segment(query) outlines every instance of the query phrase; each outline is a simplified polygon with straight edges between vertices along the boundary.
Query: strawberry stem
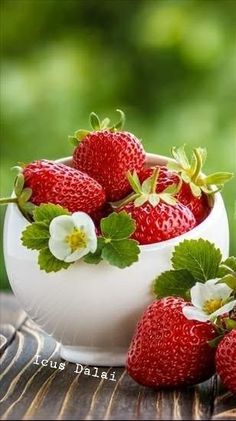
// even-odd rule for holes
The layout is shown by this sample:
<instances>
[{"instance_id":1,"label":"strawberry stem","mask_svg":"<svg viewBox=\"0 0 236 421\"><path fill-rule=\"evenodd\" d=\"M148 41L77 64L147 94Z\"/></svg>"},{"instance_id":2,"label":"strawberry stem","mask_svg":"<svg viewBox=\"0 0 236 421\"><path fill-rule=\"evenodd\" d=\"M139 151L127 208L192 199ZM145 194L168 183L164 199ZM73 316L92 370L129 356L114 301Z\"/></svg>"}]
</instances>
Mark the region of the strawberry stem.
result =
<instances>
[{"instance_id":1,"label":"strawberry stem","mask_svg":"<svg viewBox=\"0 0 236 421\"><path fill-rule=\"evenodd\" d=\"M8 198L0 198L0 205L5 205L11 203L18 203L18 198L16 197L14 198L10 197Z\"/></svg>"}]
</instances>

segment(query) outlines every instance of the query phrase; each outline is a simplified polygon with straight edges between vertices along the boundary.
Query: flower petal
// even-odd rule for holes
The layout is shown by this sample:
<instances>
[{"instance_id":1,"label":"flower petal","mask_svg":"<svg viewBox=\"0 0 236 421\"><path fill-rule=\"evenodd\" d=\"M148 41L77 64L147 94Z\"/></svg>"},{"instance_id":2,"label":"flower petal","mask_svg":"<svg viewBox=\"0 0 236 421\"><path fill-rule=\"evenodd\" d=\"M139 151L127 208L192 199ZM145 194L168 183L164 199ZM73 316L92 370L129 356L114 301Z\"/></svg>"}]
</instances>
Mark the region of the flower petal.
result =
<instances>
[{"instance_id":1,"label":"flower petal","mask_svg":"<svg viewBox=\"0 0 236 421\"><path fill-rule=\"evenodd\" d=\"M210 319L213 319L220 315L224 315L222 314L227 313L233 309L233 308L236 304L236 300L234 300L227 303L220 308L218 309L214 312L210 314Z\"/></svg>"},{"instance_id":2,"label":"flower petal","mask_svg":"<svg viewBox=\"0 0 236 421\"><path fill-rule=\"evenodd\" d=\"M65 262L74 262L80 259L85 256L85 255L89 253L89 251L90 251L88 247L81 249L74 252L69 255L65 258Z\"/></svg>"},{"instance_id":3,"label":"flower petal","mask_svg":"<svg viewBox=\"0 0 236 421\"><path fill-rule=\"evenodd\" d=\"M51 236L58 240L64 240L67 235L73 230L75 226L71 215L62 215L54 218L51 222L49 228L49 232Z\"/></svg>"},{"instance_id":4,"label":"flower petal","mask_svg":"<svg viewBox=\"0 0 236 421\"><path fill-rule=\"evenodd\" d=\"M207 300L208 301L214 299L219 299L226 300L230 295L232 291L232 289L226 285L227 284L221 283L217 284L218 279L213 279L208 281L204 284L197 282L194 287L191 288L191 298L192 304L196 307L202 309Z\"/></svg>"},{"instance_id":5,"label":"flower petal","mask_svg":"<svg viewBox=\"0 0 236 421\"><path fill-rule=\"evenodd\" d=\"M206 289L205 284L198 282L191 288L190 295L191 293L191 301L193 305L197 308L202 309L203 306L206 300Z\"/></svg>"},{"instance_id":6,"label":"flower petal","mask_svg":"<svg viewBox=\"0 0 236 421\"><path fill-rule=\"evenodd\" d=\"M65 259L70 255L71 251L70 247L68 245L65 241L57 240L52 237L49 240L48 244L50 252L58 259L63 261L67 261Z\"/></svg>"},{"instance_id":7,"label":"flower petal","mask_svg":"<svg viewBox=\"0 0 236 421\"><path fill-rule=\"evenodd\" d=\"M97 247L97 239L96 232L94 231L92 232L90 232L88 236L88 247L90 252L94 253L96 251Z\"/></svg>"},{"instance_id":8,"label":"flower petal","mask_svg":"<svg viewBox=\"0 0 236 421\"><path fill-rule=\"evenodd\" d=\"M92 219L89 215L84 212L81 212L79 211L72 214L72 219L75 226L82 229L87 233L89 230L89 232L93 230L95 231L95 227L94 223Z\"/></svg>"},{"instance_id":9,"label":"flower petal","mask_svg":"<svg viewBox=\"0 0 236 421\"><path fill-rule=\"evenodd\" d=\"M185 317L190 320L197 320L203 322L207 321L209 318L204 312L197 308L193 306L191 306L185 305L187 306L183 307L182 311Z\"/></svg>"}]
</instances>

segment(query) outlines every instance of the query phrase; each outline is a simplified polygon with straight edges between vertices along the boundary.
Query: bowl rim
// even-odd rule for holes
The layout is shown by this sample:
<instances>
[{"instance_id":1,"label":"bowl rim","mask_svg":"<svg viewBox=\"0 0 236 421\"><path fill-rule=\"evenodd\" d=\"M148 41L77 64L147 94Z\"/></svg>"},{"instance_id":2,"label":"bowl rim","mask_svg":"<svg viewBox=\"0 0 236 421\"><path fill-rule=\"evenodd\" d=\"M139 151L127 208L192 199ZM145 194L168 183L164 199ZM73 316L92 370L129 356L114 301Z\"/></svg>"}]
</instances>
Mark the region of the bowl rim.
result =
<instances>
[{"instance_id":1,"label":"bowl rim","mask_svg":"<svg viewBox=\"0 0 236 421\"><path fill-rule=\"evenodd\" d=\"M180 242L189 237L189 233L196 233L199 229L201 230L205 228L213 218L215 214L220 203L221 195L218 191L212 198L212 203L211 210L207 217L199 224L189 231L178 236L174 237L170 239L155 243L140 245L138 245L141 251L148 251L148 250L164 248L170 244L174 244ZM169 161L174 161L173 159L166 156L152 153L146 153L147 160L146 161L150 166L159 164L160 165L165 165ZM53 160L58 163L62 163L66 165L70 166L72 160L72 156L61 158ZM17 204L12 203L7 206L13 205L22 221L29 222L20 211Z\"/></svg>"}]
</instances>

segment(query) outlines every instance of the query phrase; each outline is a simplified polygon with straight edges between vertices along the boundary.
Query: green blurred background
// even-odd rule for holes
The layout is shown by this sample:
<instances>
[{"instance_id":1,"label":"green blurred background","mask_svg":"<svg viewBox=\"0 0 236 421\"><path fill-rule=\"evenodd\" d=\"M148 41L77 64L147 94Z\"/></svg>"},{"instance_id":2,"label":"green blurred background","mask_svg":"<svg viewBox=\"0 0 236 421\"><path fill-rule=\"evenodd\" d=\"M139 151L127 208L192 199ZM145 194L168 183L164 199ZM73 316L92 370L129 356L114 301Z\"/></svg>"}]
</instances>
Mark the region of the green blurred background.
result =
<instances>
[{"instance_id":1,"label":"green blurred background","mask_svg":"<svg viewBox=\"0 0 236 421\"><path fill-rule=\"evenodd\" d=\"M125 110L128 117L126 127L142 139L147 151L168 154L171 145L207 146L209 155L206 167L207 172L218 170L235 171L236 133L236 1L231 0L32 0L6 0L1 2L1 55L2 59L1 94L1 196L11 193L13 178L10 168L18 161L26 162L38 158L54 159L71 154L72 148L67 140L67 134L73 134L75 129L88 127L88 113L95 111L103 116L116 117L114 110L118 108ZM228 211L231 227L231 254L236 254L236 228L233 224L235 179L225 186L223 193ZM8 284L3 261L1 257L1 275L2 287L7 288ZM1 208L2 221L4 212Z\"/></svg>"}]
</instances>

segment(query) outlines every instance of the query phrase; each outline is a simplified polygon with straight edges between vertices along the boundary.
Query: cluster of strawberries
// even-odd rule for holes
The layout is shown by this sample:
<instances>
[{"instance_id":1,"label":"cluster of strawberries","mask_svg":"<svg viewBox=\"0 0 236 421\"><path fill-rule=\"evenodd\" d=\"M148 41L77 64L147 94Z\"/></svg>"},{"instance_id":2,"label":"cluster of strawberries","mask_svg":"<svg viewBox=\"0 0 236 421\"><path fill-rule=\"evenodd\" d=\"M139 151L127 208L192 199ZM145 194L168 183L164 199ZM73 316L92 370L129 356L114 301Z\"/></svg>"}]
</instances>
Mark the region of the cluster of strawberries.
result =
<instances>
[{"instance_id":1,"label":"cluster of strawberries","mask_svg":"<svg viewBox=\"0 0 236 421\"><path fill-rule=\"evenodd\" d=\"M136 221L136 229L132 237L141 244L149 244L169 239L185 233L204 220L210 211L207 195L209 191L208 185L213 182L212 177L203 177L201 170L205 154L205 150L198 148L194 150L193 158L190 164L183 148L172 150L176 162L171 162L166 166L158 166L151 168L146 165L146 154L140 141L131 133L122 130L125 116L119 109L120 121L110 128L108 118L102 121L92 112L90 119L93 128L91 132L79 129L71 139L76 146L73 154L72 167L46 160L35 161L24 167L23 171L25 187L32 190L30 201L35 205L46 203L58 204L72 212L83 211L89 214L93 218L99 234L99 223L102 217L106 216L113 211L125 211ZM218 175L217 184L221 184L221 180Z\"/></svg>"}]
</instances>

